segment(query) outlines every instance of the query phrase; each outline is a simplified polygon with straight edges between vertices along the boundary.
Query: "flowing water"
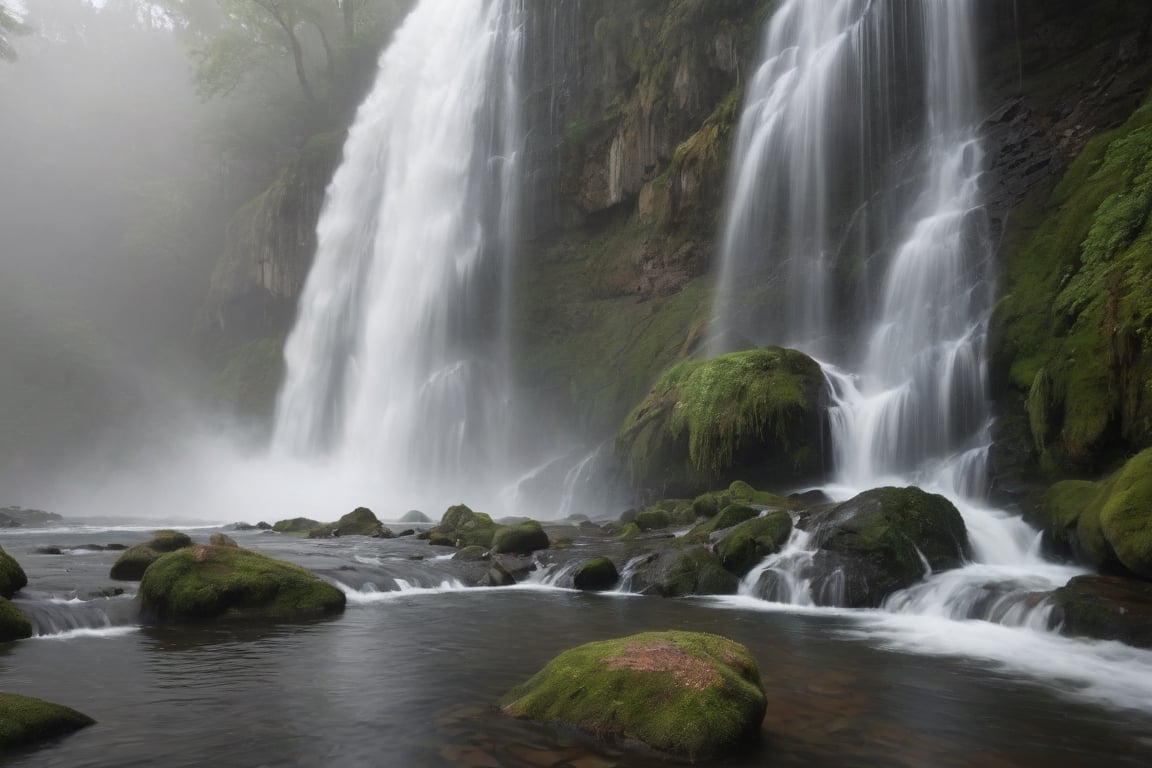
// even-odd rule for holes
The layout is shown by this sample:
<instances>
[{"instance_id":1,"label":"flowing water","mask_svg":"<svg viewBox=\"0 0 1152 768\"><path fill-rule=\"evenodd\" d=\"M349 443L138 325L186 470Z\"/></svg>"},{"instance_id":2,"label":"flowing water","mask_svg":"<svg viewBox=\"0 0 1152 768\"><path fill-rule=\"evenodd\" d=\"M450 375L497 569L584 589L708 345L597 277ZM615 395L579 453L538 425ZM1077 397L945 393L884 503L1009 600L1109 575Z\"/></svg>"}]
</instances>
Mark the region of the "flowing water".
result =
<instances>
[{"instance_id":1,"label":"flowing water","mask_svg":"<svg viewBox=\"0 0 1152 768\"><path fill-rule=\"evenodd\" d=\"M978 122L973 34L978 21L972 0L922 0L913 4L876 0L788 0L768 22L761 67L750 86L740 128L723 243L714 352L752 342L795 346L822 360L833 402L830 412L837 476L828 493L839 500L875 486L914 484L951 497L966 520L975 563L956 571L928 576L923 584L888 598L888 612L959 620L982 619L1018 627L1047 628L1049 607L1033 596L1065 584L1078 570L1046 563L1039 551L1038 534L1011 513L988 506L986 462L991 419L987 395L984 342L993 293L991 255L979 193L984 160ZM838 604L836 580L824 580L815 594L809 534L799 530L784 551L766 561L744 581L746 594L796 605Z\"/></svg>"},{"instance_id":2,"label":"flowing water","mask_svg":"<svg viewBox=\"0 0 1152 768\"><path fill-rule=\"evenodd\" d=\"M518 211L520 132L518 87L523 9L520 0L459 3L454 0L421 0L381 58L377 83L357 114L344 149L344 159L329 188L318 228L318 251L301 298L297 321L286 345L287 376L278 402L273 452L334 467L342 484L356 486L367 499L389 494L432 509L464 498L491 498L493 479L504 475L511 389L508 361L506 306Z\"/></svg>"},{"instance_id":3,"label":"flowing water","mask_svg":"<svg viewBox=\"0 0 1152 768\"><path fill-rule=\"evenodd\" d=\"M185 628L143 625L133 610L136 584L108 581L108 570L119 552L85 549L91 545L132 544L150 537L146 531L121 527L0 532L0 544L24 565L31 583L15 603L35 620L40 637L0 647L2 689L64 703L94 716L98 724L32 751L2 755L3 765L36 767L229 765L241 768L281 765L495 768L569 767L652 768L669 763L633 748L600 743L575 733L504 719L497 706L500 697L560 651L580 643L665 628L721 633L749 646L760 663L769 703L760 745L716 764L732 768L772 765L837 766L1097 765L1138 766L1152 762L1152 654L1116 645L1085 662L1073 641L1047 635L1021 644L1022 631L976 621L960 632L923 621L906 628L873 613L782 610L749 598L674 600L620 594L592 595L532 584L500 589L459 588L462 565L436 557L424 541L350 538L318 541L254 532L228 531L241 545L300 564L343 586L350 599L344 615L327 621L289 625L254 625L227 621ZM101 596L113 586L127 590L121 596ZM201 541L214 529L190 531ZM37 554L53 546L62 554ZM965 655L955 655L959 636Z\"/></svg>"}]
</instances>

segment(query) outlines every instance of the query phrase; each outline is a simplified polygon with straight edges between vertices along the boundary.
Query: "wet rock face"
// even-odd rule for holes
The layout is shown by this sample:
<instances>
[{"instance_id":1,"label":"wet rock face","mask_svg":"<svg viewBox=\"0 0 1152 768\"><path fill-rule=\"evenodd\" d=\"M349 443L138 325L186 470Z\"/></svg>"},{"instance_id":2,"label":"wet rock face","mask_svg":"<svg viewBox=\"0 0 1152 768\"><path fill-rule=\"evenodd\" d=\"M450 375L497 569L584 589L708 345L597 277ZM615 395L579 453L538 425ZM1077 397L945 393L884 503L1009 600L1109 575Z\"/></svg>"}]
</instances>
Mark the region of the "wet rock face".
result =
<instances>
[{"instance_id":1,"label":"wet rock face","mask_svg":"<svg viewBox=\"0 0 1152 768\"><path fill-rule=\"evenodd\" d=\"M1115 640L1145 648L1152 648L1152 584L1119 577L1095 576L1081 576L1073 579L1064 587L1052 593L1051 600L1055 606L1051 619L1062 634L1072 637L1087 637L1106 640Z\"/></svg>"},{"instance_id":2,"label":"wet rock face","mask_svg":"<svg viewBox=\"0 0 1152 768\"><path fill-rule=\"evenodd\" d=\"M808 530L817 551L811 561L812 594L818 604L845 607L878 607L889 594L920 581L927 573L959 567L971 554L964 522L957 509L943 496L927 493L916 487L873 489L837 506L805 517L800 525Z\"/></svg>"}]
</instances>

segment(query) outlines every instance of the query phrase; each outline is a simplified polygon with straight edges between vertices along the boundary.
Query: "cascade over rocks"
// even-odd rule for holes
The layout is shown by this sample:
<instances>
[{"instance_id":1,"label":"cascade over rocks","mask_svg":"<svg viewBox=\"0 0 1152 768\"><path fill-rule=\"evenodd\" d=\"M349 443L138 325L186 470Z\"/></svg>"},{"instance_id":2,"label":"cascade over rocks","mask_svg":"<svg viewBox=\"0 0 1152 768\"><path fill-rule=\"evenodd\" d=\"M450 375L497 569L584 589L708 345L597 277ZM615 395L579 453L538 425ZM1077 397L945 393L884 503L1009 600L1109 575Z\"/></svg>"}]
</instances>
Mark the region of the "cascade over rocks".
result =
<instances>
[{"instance_id":1,"label":"cascade over rocks","mask_svg":"<svg viewBox=\"0 0 1152 768\"><path fill-rule=\"evenodd\" d=\"M950 501L939 495L927 493L916 487L900 488L887 487L870 490L832 508L803 518L802 526L812 535L816 550L812 563L812 594L818 604L845 607L878 607L889 594L920 581L927 570L935 572L960 567L971 554L964 520Z\"/></svg>"},{"instance_id":2,"label":"cascade over rocks","mask_svg":"<svg viewBox=\"0 0 1152 768\"><path fill-rule=\"evenodd\" d=\"M744 646L715 635L684 632L655 632L583 645L560 654L531 679L508 693L502 701L504 712L514 717L573 726L602 737L634 739L655 749L696 760L719 756L758 736L767 706L757 663Z\"/></svg>"},{"instance_id":3,"label":"cascade over rocks","mask_svg":"<svg viewBox=\"0 0 1152 768\"><path fill-rule=\"evenodd\" d=\"M691 496L738 479L779 485L799 482L817 475L826 465L826 385L818 363L800 352L776 347L722 355L713 359L684 361L669 370L624 422L617 439L617 450L630 470L634 485L644 493Z\"/></svg>"},{"instance_id":4,"label":"cascade over rocks","mask_svg":"<svg viewBox=\"0 0 1152 768\"><path fill-rule=\"evenodd\" d=\"M1101 576L1080 576L1071 580L1068 585L1053 592L1050 598L1055 607L1051 619L1052 623L1062 634L1072 637L1086 637L1105 640L1114 640L1145 648L1152 648L1152 584L1124 578Z\"/></svg>"}]
</instances>

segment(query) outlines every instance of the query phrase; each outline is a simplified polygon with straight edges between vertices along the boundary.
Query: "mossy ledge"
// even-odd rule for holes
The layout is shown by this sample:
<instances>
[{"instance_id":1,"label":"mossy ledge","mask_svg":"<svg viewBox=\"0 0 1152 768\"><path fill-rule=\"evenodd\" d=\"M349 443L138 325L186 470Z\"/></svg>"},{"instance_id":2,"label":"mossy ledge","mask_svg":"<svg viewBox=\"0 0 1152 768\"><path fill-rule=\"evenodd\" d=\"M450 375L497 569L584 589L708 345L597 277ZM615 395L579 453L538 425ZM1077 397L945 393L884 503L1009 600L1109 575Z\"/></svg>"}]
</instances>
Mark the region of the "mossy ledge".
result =
<instances>
[{"instance_id":1,"label":"mossy ledge","mask_svg":"<svg viewBox=\"0 0 1152 768\"><path fill-rule=\"evenodd\" d=\"M709 634L671 631L647 633L584 645L560 654L529 681L508 693L502 701L505 712L513 717L575 726L602 738L635 739L657 750L697 760L726 754L759 735L767 704L757 663L745 647L726 638Z\"/></svg>"},{"instance_id":2,"label":"mossy ledge","mask_svg":"<svg viewBox=\"0 0 1152 768\"><path fill-rule=\"evenodd\" d=\"M827 463L824 448L826 385L819 365L801 352L780 348L767 348L727 354L710 360L686 360L667 371L648 395L627 417L617 437L617 451L624 459L637 489L661 495L691 496L739 479L771 485L792 484L818 475Z\"/></svg>"},{"instance_id":3,"label":"mossy ledge","mask_svg":"<svg viewBox=\"0 0 1152 768\"><path fill-rule=\"evenodd\" d=\"M147 615L163 621L178 623L212 619L226 614L237 617L282 620L306 619L340 611L345 607L346 596L338 589L302 567L273 559L252 551L233 547L197 546L165 555L150 566L141 581L139 592L142 610Z\"/></svg>"},{"instance_id":4,"label":"mossy ledge","mask_svg":"<svg viewBox=\"0 0 1152 768\"><path fill-rule=\"evenodd\" d=\"M17 694L0 693L0 748L25 746L67 734L96 723L92 718L68 707Z\"/></svg>"},{"instance_id":5,"label":"mossy ledge","mask_svg":"<svg viewBox=\"0 0 1152 768\"><path fill-rule=\"evenodd\" d=\"M11 598L19 590L27 585L27 576L18 562L0 546L0 597Z\"/></svg>"}]
</instances>

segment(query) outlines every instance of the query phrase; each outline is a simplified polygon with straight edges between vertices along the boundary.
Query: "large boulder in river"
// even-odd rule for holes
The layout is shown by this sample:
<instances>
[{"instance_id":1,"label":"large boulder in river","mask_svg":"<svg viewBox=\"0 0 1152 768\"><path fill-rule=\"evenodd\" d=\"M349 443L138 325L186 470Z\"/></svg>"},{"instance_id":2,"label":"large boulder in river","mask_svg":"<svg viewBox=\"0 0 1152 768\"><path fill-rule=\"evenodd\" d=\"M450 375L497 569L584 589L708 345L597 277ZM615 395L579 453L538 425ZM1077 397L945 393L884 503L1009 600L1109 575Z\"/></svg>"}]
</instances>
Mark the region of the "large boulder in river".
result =
<instances>
[{"instance_id":1,"label":"large boulder in river","mask_svg":"<svg viewBox=\"0 0 1152 768\"><path fill-rule=\"evenodd\" d=\"M738 576L744 576L766 557L779 551L789 539L793 527L791 517L787 511L778 510L759 517L746 521L724 531L713 548L724 568Z\"/></svg>"},{"instance_id":2,"label":"large boulder in river","mask_svg":"<svg viewBox=\"0 0 1152 768\"><path fill-rule=\"evenodd\" d=\"M27 585L27 576L18 562L0 546L0 597L11 598L19 590Z\"/></svg>"},{"instance_id":3,"label":"large boulder in river","mask_svg":"<svg viewBox=\"0 0 1152 768\"><path fill-rule=\"evenodd\" d=\"M503 699L504 712L514 717L577 727L602 737L608 736L639 741L654 749L694 760L711 758L728 752L760 734L766 706L758 665L744 646L717 635L674 631L646 633L620 639L586 644L560 654L524 684L509 692Z\"/></svg>"},{"instance_id":4,"label":"large boulder in river","mask_svg":"<svg viewBox=\"0 0 1152 768\"><path fill-rule=\"evenodd\" d=\"M1087 637L1105 640L1114 640L1145 648L1152 648L1152 584L1132 579L1102 576L1080 576L1074 578L1064 587L1054 591L1050 597L1053 604L1052 623L1062 634L1072 637Z\"/></svg>"},{"instance_id":5,"label":"large boulder in river","mask_svg":"<svg viewBox=\"0 0 1152 768\"><path fill-rule=\"evenodd\" d=\"M346 600L343 592L304 568L241 548L198 545L162 556L148 569L140 583L139 595L143 612L159 619L177 623L209 619L223 615L288 620L307 618L338 612L344 608Z\"/></svg>"},{"instance_id":6,"label":"large boulder in river","mask_svg":"<svg viewBox=\"0 0 1152 768\"><path fill-rule=\"evenodd\" d=\"M587 591L602 591L610 589L619 581L619 572L613 561L607 557L598 557L582 562L573 573L572 582L575 589Z\"/></svg>"},{"instance_id":7,"label":"large boulder in river","mask_svg":"<svg viewBox=\"0 0 1152 768\"><path fill-rule=\"evenodd\" d=\"M26 746L65 735L95 723L93 719L68 707L17 694L0 693L0 747L5 749Z\"/></svg>"},{"instance_id":8,"label":"large boulder in river","mask_svg":"<svg viewBox=\"0 0 1152 768\"><path fill-rule=\"evenodd\" d=\"M691 546L689 547L668 549L653 553L643 560L632 564L629 585L629 591L644 594L654 594L666 597L679 597L695 595L718 595L735 594L739 586L739 579L724 568L719 558L705 546Z\"/></svg>"},{"instance_id":9,"label":"large boulder in river","mask_svg":"<svg viewBox=\"0 0 1152 768\"><path fill-rule=\"evenodd\" d=\"M626 419L617 437L617 450L626 463L635 485L642 490L659 490L661 496L692 496L739 479L772 484L794 484L819 474L826 465L826 383L819 365L802 353L777 347L728 354L709 360L687 360L670 369Z\"/></svg>"},{"instance_id":10,"label":"large boulder in river","mask_svg":"<svg viewBox=\"0 0 1152 768\"><path fill-rule=\"evenodd\" d=\"M33 632L31 624L26 616L8 599L0 597L0 643L10 642L16 640L32 637Z\"/></svg>"},{"instance_id":11,"label":"large boulder in river","mask_svg":"<svg viewBox=\"0 0 1152 768\"><path fill-rule=\"evenodd\" d=\"M550 539L538 521L530 520L518 524L499 527L493 535L491 547L493 552L500 554L530 554L535 551L550 548Z\"/></svg>"},{"instance_id":12,"label":"large boulder in river","mask_svg":"<svg viewBox=\"0 0 1152 768\"><path fill-rule=\"evenodd\" d=\"M964 520L955 506L943 496L928 493L916 487L899 488L885 487L870 490L830 509L810 516L805 522L817 551L812 560L813 596L818 603L846 607L877 607L890 594L922 580L927 569L934 572L959 567L971 554Z\"/></svg>"},{"instance_id":13,"label":"large boulder in river","mask_svg":"<svg viewBox=\"0 0 1152 768\"><path fill-rule=\"evenodd\" d=\"M370 509L363 507L359 507L342 517L335 523L335 531L339 536L356 535L380 538L392 537L392 533L384 526Z\"/></svg>"},{"instance_id":14,"label":"large boulder in river","mask_svg":"<svg viewBox=\"0 0 1152 768\"><path fill-rule=\"evenodd\" d=\"M192 540L187 534L177 531L164 529L153 532L153 538L145 543L136 545L124 551L110 569L110 578L117 580L137 581L141 579L147 568L164 554L192 546Z\"/></svg>"},{"instance_id":15,"label":"large boulder in river","mask_svg":"<svg viewBox=\"0 0 1152 768\"><path fill-rule=\"evenodd\" d=\"M471 546L491 547L498 526L487 514L475 512L464 504L451 506L444 514L440 523L429 531L429 542L433 544L448 545L460 548Z\"/></svg>"}]
</instances>

